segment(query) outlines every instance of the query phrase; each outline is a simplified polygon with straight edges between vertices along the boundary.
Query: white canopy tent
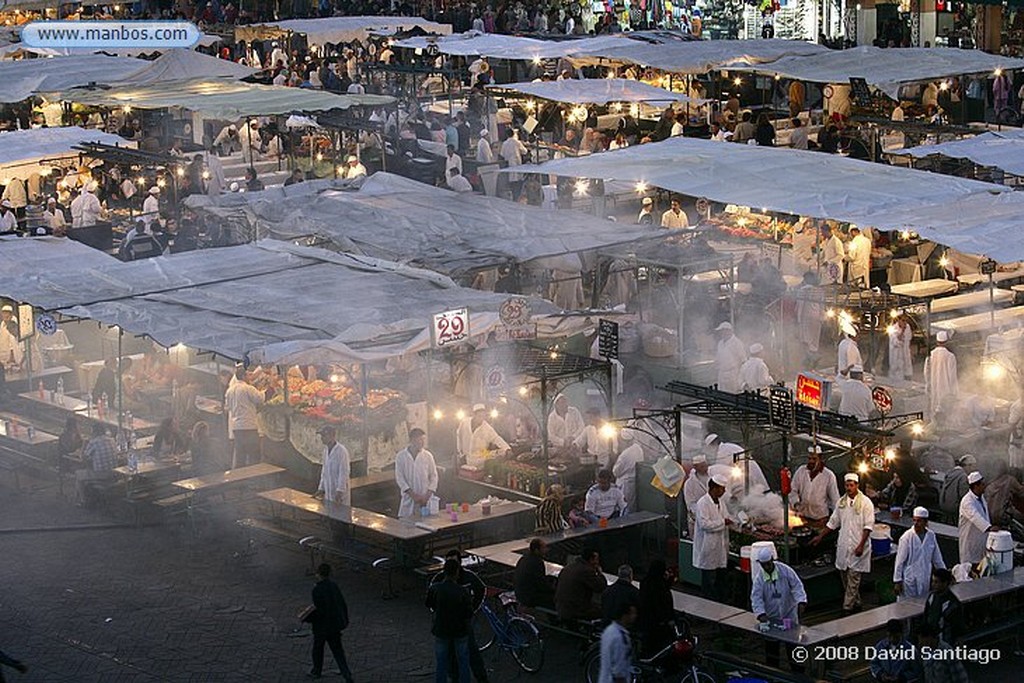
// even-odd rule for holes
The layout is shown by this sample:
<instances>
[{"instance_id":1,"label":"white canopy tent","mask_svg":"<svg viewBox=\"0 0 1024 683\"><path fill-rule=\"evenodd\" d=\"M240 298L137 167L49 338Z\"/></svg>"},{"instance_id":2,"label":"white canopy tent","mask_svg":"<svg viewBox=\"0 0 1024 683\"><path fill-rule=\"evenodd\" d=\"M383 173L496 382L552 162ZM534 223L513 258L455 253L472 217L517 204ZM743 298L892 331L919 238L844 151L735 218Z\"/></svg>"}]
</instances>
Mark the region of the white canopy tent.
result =
<instances>
[{"instance_id":1,"label":"white canopy tent","mask_svg":"<svg viewBox=\"0 0 1024 683\"><path fill-rule=\"evenodd\" d=\"M583 50L624 45L632 42L624 35L619 35L554 41L507 35L471 32L444 36L439 38L427 37L414 37L395 42L394 47L410 49L426 49L430 47L436 47L439 53L462 57L474 56L514 60L534 60L565 57Z\"/></svg>"},{"instance_id":2,"label":"white canopy tent","mask_svg":"<svg viewBox=\"0 0 1024 683\"><path fill-rule=\"evenodd\" d=\"M234 79L238 80L254 75L256 70L246 66L186 49L176 49L165 52L151 62L142 62L138 71L115 81L100 81L112 85L122 87L169 83L197 79Z\"/></svg>"},{"instance_id":3,"label":"white canopy tent","mask_svg":"<svg viewBox=\"0 0 1024 683\"><path fill-rule=\"evenodd\" d=\"M980 166L997 168L1014 175L1024 176L1024 131L1007 129L1007 130L986 132L976 136L938 144L904 148L889 153L898 156L909 156L919 159L935 156L940 156L956 159L966 159Z\"/></svg>"},{"instance_id":4,"label":"white canopy tent","mask_svg":"<svg viewBox=\"0 0 1024 683\"><path fill-rule=\"evenodd\" d=\"M497 311L507 296L459 287L442 275L379 260L269 241L259 243L123 263L101 254L76 269L39 266L53 263L52 244L39 242L20 249L21 262L33 264L34 276L4 270L0 276L0 295L74 318L94 320L119 327L132 334L147 336L167 348L180 344L239 360L246 356L274 362L349 362L379 360L428 348L432 314L462 306L470 308L472 335L485 334L498 324ZM555 312L552 305L536 299L531 305L546 331L544 316ZM273 357L257 353L261 348L287 342ZM330 341L329 357L320 351ZM561 319L553 319L550 326L558 327Z\"/></svg>"},{"instance_id":5,"label":"white canopy tent","mask_svg":"<svg viewBox=\"0 0 1024 683\"><path fill-rule=\"evenodd\" d=\"M580 105L587 104L604 105L613 102L648 103L656 105L664 105L677 102L699 105L708 101L652 86L634 79L566 79L559 81L543 81L518 83L489 86L494 89L514 92L556 102Z\"/></svg>"},{"instance_id":6,"label":"white canopy tent","mask_svg":"<svg viewBox=\"0 0 1024 683\"><path fill-rule=\"evenodd\" d=\"M0 82L3 86L0 90L0 102L7 103L19 102L39 92L57 92L96 83L107 83L119 80L139 71L146 64L134 58L89 54L71 58L43 58L0 62Z\"/></svg>"},{"instance_id":7,"label":"white canopy tent","mask_svg":"<svg viewBox=\"0 0 1024 683\"><path fill-rule=\"evenodd\" d=\"M133 57L165 52L163 50L148 48L133 48L124 46L100 48L39 48L29 47L19 42L8 42L0 46L0 59L4 59L13 55L25 53L43 57L75 56L101 53L107 55ZM220 36L208 34L201 34L199 41L191 50L201 47L210 47L222 41ZM181 48L172 48L176 50Z\"/></svg>"},{"instance_id":8,"label":"white canopy tent","mask_svg":"<svg viewBox=\"0 0 1024 683\"><path fill-rule=\"evenodd\" d=\"M737 71L745 71L817 83L848 83L851 77L862 78L895 100L902 85L976 74L993 74L997 69L1011 70L1024 68L1024 60L973 50L926 48L883 49L872 46L861 46L847 50L830 51L808 56L782 58L767 64L733 64L730 68Z\"/></svg>"},{"instance_id":9,"label":"white canopy tent","mask_svg":"<svg viewBox=\"0 0 1024 683\"><path fill-rule=\"evenodd\" d=\"M404 262L454 276L515 261L520 263L596 250L608 246L664 237L668 231L652 227L620 224L571 211L557 211L515 204L498 198L455 193L381 171L366 179L358 191L339 191L347 182L315 181L254 193L223 195L217 198L193 195L186 204L219 217L241 219L258 228L258 234L285 240L313 236L329 240L345 251Z\"/></svg>"},{"instance_id":10,"label":"white canopy tent","mask_svg":"<svg viewBox=\"0 0 1024 683\"><path fill-rule=\"evenodd\" d=\"M587 48L575 52L570 56L573 62L588 64L632 64L652 67L666 72L682 74L702 74L728 65L759 64L776 61L786 57L793 59L830 52L827 48L809 42L776 39L760 40L737 40L689 41L669 40L625 41L620 45L610 44Z\"/></svg>"},{"instance_id":11,"label":"white canopy tent","mask_svg":"<svg viewBox=\"0 0 1024 683\"><path fill-rule=\"evenodd\" d=\"M84 142L97 142L109 145L119 145L132 148L136 146L135 142L126 140L117 135L75 127L63 127L59 128L40 128L17 131L0 132L0 179L13 176L21 178L40 171L39 162L44 159L57 159L76 156L80 153L72 148Z\"/></svg>"},{"instance_id":12,"label":"white canopy tent","mask_svg":"<svg viewBox=\"0 0 1024 683\"><path fill-rule=\"evenodd\" d=\"M351 42L356 40L365 41L371 33L388 35L417 27L427 32L442 35L452 34L451 24L441 24L418 17L376 16L350 16L307 19L294 19L236 29L236 38L247 39L248 32L257 31L263 28L277 29L306 35L309 46L321 46L329 43L334 44Z\"/></svg>"}]
</instances>

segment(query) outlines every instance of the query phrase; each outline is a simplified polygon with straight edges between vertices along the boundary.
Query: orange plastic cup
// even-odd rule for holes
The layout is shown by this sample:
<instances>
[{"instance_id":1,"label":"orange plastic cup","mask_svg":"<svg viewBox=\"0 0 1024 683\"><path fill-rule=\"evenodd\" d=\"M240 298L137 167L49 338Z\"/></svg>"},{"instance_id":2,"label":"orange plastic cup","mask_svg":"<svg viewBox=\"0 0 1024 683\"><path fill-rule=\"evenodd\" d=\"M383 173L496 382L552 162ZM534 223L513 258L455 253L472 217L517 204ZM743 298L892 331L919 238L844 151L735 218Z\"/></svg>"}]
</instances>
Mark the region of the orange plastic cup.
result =
<instances>
[{"instance_id":1,"label":"orange plastic cup","mask_svg":"<svg viewBox=\"0 0 1024 683\"><path fill-rule=\"evenodd\" d=\"M599 527L602 528L607 528L608 524L608 519L605 517L601 517L599 520Z\"/></svg>"},{"instance_id":2,"label":"orange plastic cup","mask_svg":"<svg viewBox=\"0 0 1024 683\"><path fill-rule=\"evenodd\" d=\"M464 514L469 512L470 506L468 503L463 503L461 507L462 511Z\"/></svg>"}]
</instances>

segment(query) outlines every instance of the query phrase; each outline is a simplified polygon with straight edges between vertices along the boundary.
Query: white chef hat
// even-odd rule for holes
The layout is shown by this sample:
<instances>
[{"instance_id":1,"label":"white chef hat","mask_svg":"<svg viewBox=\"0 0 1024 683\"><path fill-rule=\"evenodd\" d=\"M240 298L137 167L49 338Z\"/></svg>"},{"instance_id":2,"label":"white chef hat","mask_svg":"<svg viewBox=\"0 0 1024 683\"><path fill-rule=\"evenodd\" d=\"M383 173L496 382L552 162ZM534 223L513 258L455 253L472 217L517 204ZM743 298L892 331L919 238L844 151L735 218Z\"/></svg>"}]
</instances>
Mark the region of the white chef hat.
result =
<instances>
[{"instance_id":1,"label":"white chef hat","mask_svg":"<svg viewBox=\"0 0 1024 683\"><path fill-rule=\"evenodd\" d=\"M489 131L486 129L482 129L479 134L479 136L484 138L489 137Z\"/></svg>"},{"instance_id":2,"label":"white chef hat","mask_svg":"<svg viewBox=\"0 0 1024 683\"><path fill-rule=\"evenodd\" d=\"M864 373L864 369L863 365L857 364L854 365L850 367L850 372Z\"/></svg>"},{"instance_id":3,"label":"white chef hat","mask_svg":"<svg viewBox=\"0 0 1024 683\"><path fill-rule=\"evenodd\" d=\"M758 551L757 557L757 561L762 563L772 561L774 558L774 554L771 548L765 547L761 547Z\"/></svg>"},{"instance_id":4,"label":"white chef hat","mask_svg":"<svg viewBox=\"0 0 1024 683\"><path fill-rule=\"evenodd\" d=\"M758 343L755 343L749 346L749 353L752 355L756 355L763 352L764 348L762 344Z\"/></svg>"},{"instance_id":5,"label":"white chef hat","mask_svg":"<svg viewBox=\"0 0 1024 683\"><path fill-rule=\"evenodd\" d=\"M4 207L5 208L12 208L12 205L9 199L2 199L4 200L0 201L0 206Z\"/></svg>"},{"instance_id":6,"label":"white chef hat","mask_svg":"<svg viewBox=\"0 0 1024 683\"><path fill-rule=\"evenodd\" d=\"M949 337L947 331L938 331L936 338L937 342L942 343L947 342Z\"/></svg>"},{"instance_id":7,"label":"white chef hat","mask_svg":"<svg viewBox=\"0 0 1024 683\"><path fill-rule=\"evenodd\" d=\"M350 163L354 162L358 162L358 158L354 155L349 155L347 158L347 162Z\"/></svg>"},{"instance_id":8,"label":"white chef hat","mask_svg":"<svg viewBox=\"0 0 1024 683\"><path fill-rule=\"evenodd\" d=\"M98 183L95 181L90 181L86 187L86 189L90 192L95 192L98 188Z\"/></svg>"},{"instance_id":9,"label":"white chef hat","mask_svg":"<svg viewBox=\"0 0 1024 683\"><path fill-rule=\"evenodd\" d=\"M642 201L642 205L646 206L651 205L653 205L653 198L649 197L645 197Z\"/></svg>"},{"instance_id":10,"label":"white chef hat","mask_svg":"<svg viewBox=\"0 0 1024 683\"><path fill-rule=\"evenodd\" d=\"M859 474L851 472L844 475L844 482L851 481L859 483Z\"/></svg>"},{"instance_id":11,"label":"white chef hat","mask_svg":"<svg viewBox=\"0 0 1024 683\"><path fill-rule=\"evenodd\" d=\"M912 516L916 518L920 518L929 519L929 512L927 508L920 506L914 508Z\"/></svg>"},{"instance_id":12,"label":"white chef hat","mask_svg":"<svg viewBox=\"0 0 1024 683\"><path fill-rule=\"evenodd\" d=\"M486 411L486 407L483 403L480 403L473 405L473 409L472 407L473 412L482 411Z\"/></svg>"},{"instance_id":13,"label":"white chef hat","mask_svg":"<svg viewBox=\"0 0 1024 683\"><path fill-rule=\"evenodd\" d=\"M706 436L704 440L704 444L707 448L711 446L718 441L719 437L717 433L711 433Z\"/></svg>"},{"instance_id":14,"label":"white chef hat","mask_svg":"<svg viewBox=\"0 0 1024 683\"><path fill-rule=\"evenodd\" d=\"M161 191L159 187L157 186L153 186L149 188L148 193L151 195L159 195Z\"/></svg>"},{"instance_id":15,"label":"white chef hat","mask_svg":"<svg viewBox=\"0 0 1024 683\"><path fill-rule=\"evenodd\" d=\"M715 331L733 330L732 323L726 321L719 324L715 329Z\"/></svg>"},{"instance_id":16,"label":"white chef hat","mask_svg":"<svg viewBox=\"0 0 1024 683\"><path fill-rule=\"evenodd\" d=\"M968 481L970 485L973 485L984 480L984 475L979 471L972 471L968 476Z\"/></svg>"},{"instance_id":17,"label":"white chef hat","mask_svg":"<svg viewBox=\"0 0 1024 683\"><path fill-rule=\"evenodd\" d=\"M692 459L692 464L703 464L707 463L707 458L703 453L699 453L694 455Z\"/></svg>"},{"instance_id":18,"label":"white chef hat","mask_svg":"<svg viewBox=\"0 0 1024 683\"><path fill-rule=\"evenodd\" d=\"M820 454L823 452L821 447L816 445L808 447L808 453L811 453Z\"/></svg>"},{"instance_id":19,"label":"white chef hat","mask_svg":"<svg viewBox=\"0 0 1024 683\"><path fill-rule=\"evenodd\" d=\"M710 481L719 486L726 488L728 485L728 480L721 474L714 474L710 479Z\"/></svg>"},{"instance_id":20,"label":"white chef hat","mask_svg":"<svg viewBox=\"0 0 1024 683\"><path fill-rule=\"evenodd\" d=\"M0 307L0 312L13 312L14 310L13 306L12 306L8 304L4 304L1 309Z\"/></svg>"}]
</instances>

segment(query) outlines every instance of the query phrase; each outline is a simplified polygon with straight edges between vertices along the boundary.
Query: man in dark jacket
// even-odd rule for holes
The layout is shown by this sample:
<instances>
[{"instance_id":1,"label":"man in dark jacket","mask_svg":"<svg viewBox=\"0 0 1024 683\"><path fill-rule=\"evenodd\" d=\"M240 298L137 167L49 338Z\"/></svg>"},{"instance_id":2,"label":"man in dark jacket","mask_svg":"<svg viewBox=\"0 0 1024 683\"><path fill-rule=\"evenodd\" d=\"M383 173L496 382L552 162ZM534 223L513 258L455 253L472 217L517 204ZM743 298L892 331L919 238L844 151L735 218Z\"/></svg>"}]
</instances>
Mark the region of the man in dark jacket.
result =
<instances>
[{"instance_id":1,"label":"man in dark jacket","mask_svg":"<svg viewBox=\"0 0 1024 683\"><path fill-rule=\"evenodd\" d=\"M329 646L342 675L347 683L353 683L353 678L347 662L341 639L342 631L349 625L349 616L346 602L338 586L330 579L331 569L329 564L324 563L319 566L317 572L318 581L312 590L312 601L315 609L304 619L311 623L314 638L312 654L313 660L313 668L309 674L310 678L321 678L325 643Z\"/></svg>"},{"instance_id":2,"label":"man in dark jacket","mask_svg":"<svg viewBox=\"0 0 1024 683\"><path fill-rule=\"evenodd\" d=\"M618 569L617 573L618 579L605 590L601 599L603 621L606 625L617 619L617 615L622 614L627 606L631 605L639 608L640 596L639 589L633 585L633 571L629 564L623 564Z\"/></svg>"},{"instance_id":3,"label":"man in dark jacket","mask_svg":"<svg viewBox=\"0 0 1024 683\"><path fill-rule=\"evenodd\" d=\"M559 618L566 621L579 620L591 620L600 618L600 612L594 602L594 596L603 593L608 586L601 571L598 550L591 548L585 548L578 559L564 568L559 576L556 588L555 603Z\"/></svg>"},{"instance_id":4,"label":"man in dark jacket","mask_svg":"<svg viewBox=\"0 0 1024 683\"><path fill-rule=\"evenodd\" d=\"M520 605L529 608L540 606L550 607L553 602L553 590L546 574L545 559L547 552L547 544L543 539L535 538L530 541L529 551L518 560L515 570L515 591L517 600Z\"/></svg>"},{"instance_id":5,"label":"man in dark jacket","mask_svg":"<svg viewBox=\"0 0 1024 683\"><path fill-rule=\"evenodd\" d=\"M486 596L486 586L476 573L462 566L462 553L457 549L452 549L446 555L446 560L454 560L459 562L459 572L456 582L471 594L474 618L485 619L485 617L476 615L480 608ZM477 683L489 683L487 670L474 635L473 629L469 628L467 646L471 671ZM443 581L445 577L443 570L432 577L430 585L434 585ZM449 662L455 664L454 657Z\"/></svg>"},{"instance_id":6,"label":"man in dark jacket","mask_svg":"<svg viewBox=\"0 0 1024 683\"><path fill-rule=\"evenodd\" d=\"M444 565L443 580L430 586L427 593L426 606L434 612L431 632L435 639L436 683L447 683L450 657L454 651L459 681L466 682L470 680L468 644L470 629L470 620L473 614L472 595L458 581L461 565L458 559L447 559Z\"/></svg>"},{"instance_id":7,"label":"man in dark jacket","mask_svg":"<svg viewBox=\"0 0 1024 683\"><path fill-rule=\"evenodd\" d=\"M952 573L947 569L937 569L933 570L931 580L930 592L926 600L922 619L923 623L935 629L942 641L949 645L955 645L959 635L962 616L961 604L950 589L953 582Z\"/></svg>"}]
</instances>

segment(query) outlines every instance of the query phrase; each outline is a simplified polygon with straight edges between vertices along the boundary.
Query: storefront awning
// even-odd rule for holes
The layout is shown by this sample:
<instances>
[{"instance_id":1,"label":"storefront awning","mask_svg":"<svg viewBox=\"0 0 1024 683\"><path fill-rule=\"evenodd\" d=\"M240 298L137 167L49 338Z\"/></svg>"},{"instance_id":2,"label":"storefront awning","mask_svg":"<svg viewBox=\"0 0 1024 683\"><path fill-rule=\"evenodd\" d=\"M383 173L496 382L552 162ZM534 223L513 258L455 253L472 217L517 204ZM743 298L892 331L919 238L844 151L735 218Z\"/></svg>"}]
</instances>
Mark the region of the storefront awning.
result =
<instances>
[{"instance_id":1,"label":"storefront awning","mask_svg":"<svg viewBox=\"0 0 1024 683\"><path fill-rule=\"evenodd\" d=\"M587 104L604 105L612 102L647 103L663 106L675 102L688 103L698 105L708 101L691 98L681 93L677 93L634 80L617 79L566 79L559 81L543 81L507 84L490 87L498 90L514 92L556 102L582 105Z\"/></svg>"},{"instance_id":2,"label":"storefront awning","mask_svg":"<svg viewBox=\"0 0 1024 683\"><path fill-rule=\"evenodd\" d=\"M38 92L55 92L88 85L92 83L107 83L124 78L140 70L146 63L134 58L90 54L72 58L56 57L0 62L0 103L20 102Z\"/></svg>"}]
</instances>

